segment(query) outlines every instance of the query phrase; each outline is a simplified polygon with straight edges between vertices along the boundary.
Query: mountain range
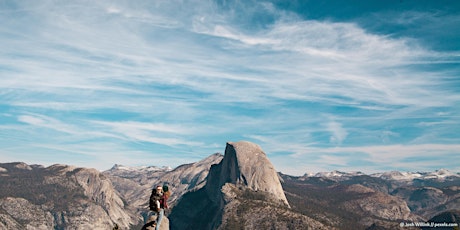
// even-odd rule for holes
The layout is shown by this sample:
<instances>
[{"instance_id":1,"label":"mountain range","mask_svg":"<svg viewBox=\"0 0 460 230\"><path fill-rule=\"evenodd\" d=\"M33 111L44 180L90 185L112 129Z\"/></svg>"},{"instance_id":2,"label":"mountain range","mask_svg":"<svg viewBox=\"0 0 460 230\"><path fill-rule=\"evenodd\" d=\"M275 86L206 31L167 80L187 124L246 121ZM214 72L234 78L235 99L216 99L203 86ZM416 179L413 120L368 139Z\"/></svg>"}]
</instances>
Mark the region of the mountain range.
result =
<instances>
[{"instance_id":1,"label":"mountain range","mask_svg":"<svg viewBox=\"0 0 460 230\"><path fill-rule=\"evenodd\" d=\"M403 224L431 222L445 222L454 225L447 229L458 229L460 206L460 174L441 169L434 172L400 172L396 171L370 174L359 172L331 172L307 173L302 176L291 176L277 172L259 145L245 141L227 143L224 155L217 153L197 162L183 165L176 168L148 166L132 167L117 165L106 171L58 164L47 167L22 163L0 163L0 229L112 229L115 225L122 229L140 229L142 225L142 216L147 214L149 196L152 188L157 185L168 184L172 192L162 229L397 229ZM420 229L414 226L403 229Z\"/></svg>"}]
</instances>

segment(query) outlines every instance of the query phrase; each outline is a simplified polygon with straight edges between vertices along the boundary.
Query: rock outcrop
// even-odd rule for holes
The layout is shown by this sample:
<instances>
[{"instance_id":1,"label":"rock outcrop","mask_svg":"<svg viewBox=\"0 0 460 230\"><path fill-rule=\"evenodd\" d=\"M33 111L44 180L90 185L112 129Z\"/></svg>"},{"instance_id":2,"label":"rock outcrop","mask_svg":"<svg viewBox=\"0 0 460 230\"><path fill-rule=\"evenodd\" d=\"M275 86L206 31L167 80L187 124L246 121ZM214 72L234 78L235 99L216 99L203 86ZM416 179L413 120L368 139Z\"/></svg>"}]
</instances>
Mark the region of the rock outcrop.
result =
<instances>
[{"instance_id":1,"label":"rock outcrop","mask_svg":"<svg viewBox=\"0 0 460 230\"><path fill-rule=\"evenodd\" d=\"M324 229L330 229L329 227L304 215L291 211L288 202L284 193L277 173L266 155L258 145L244 141L234 143L232 142L227 143L224 157L220 163L212 165L204 187L196 191L186 193L174 208L170 216L171 229L274 229L297 229L301 228Z\"/></svg>"},{"instance_id":2,"label":"rock outcrop","mask_svg":"<svg viewBox=\"0 0 460 230\"><path fill-rule=\"evenodd\" d=\"M264 192L274 200L289 207L289 205L283 190L277 173L274 167L268 159L266 155L258 145L245 141L238 142L228 142L225 151L225 155L220 164L212 167L207 182L206 187L210 197L218 197L221 189L226 183L234 184L240 186L256 191Z\"/></svg>"},{"instance_id":3,"label":"rock outcrop","mask_svg":"<svg viewBox=\"0 0 460 230\"><path fill-rule=\"evenodd\" d=\"M179 198L183 196L186 192L198 190L203 187L210 169L211 165L219 163L222 159L223 155L215 153L200 161L192 163L181 165L172 170L165 167L161 168L153 167L128 167L116 165L109 170L105 171L104 175L110 178L115 187L129 204L136 209L135 213L139 216L145 216L148 212L148 201L152 189L157 185L167 183L172 194L168 201L169 207L173 208ZM169 219L166 217L170 210L166 210L166 215L161 224L161 229L169 229Z\"/></svg>"},{"instance_id":4,"label":"rock outcrop","mask_svg":"<svg viewBox=\"0 0 460 230\"><path fill-rule=\"evenodd\" d=\"M54 218L50 211L43 210L39 205L35 205L23 198L8 197L0 199L0 210L4 210L6 214L2 214L0 217L0 229L53 229Z\"/></svg>"},{"instance_id":5,"label":"rock outcrop","mask_svg":"<svg viewBox=\"0 0 460 230\"><path fill-rule=\"evenodd\" d=\"M123 201L119 194L113 187L109 179L96 170L63 165L55 165L45 168L41 166L30 166L23 163L11 163L0 165L5 169L0 177L2 188L0 192L0 214L1 229L111 229L115 224L126 229L140 221L140 217L136 217L132 212L132 208Z\"/></svg>"},{"instance_id":6,"label":"rock outcrop","mask_svg":"<svg viewBox=\"0 0 460 230\"><path fill-rule=\"evenodd\" d=\"M212 165L217 164L223 159L223 155L219 153L215 153L200 161L193 163L183 165L179 166L173 170L166 173L160 177L156 184L168 183L171 188L172 194L168 201L169 206L172 208L180 197L187 192L191 191L195 191L202 188L206 183L206 179Z\"/></svg>"},{"instance_id":7,"label":"rock outcrop","mask_svg":"<svg viewBox=\"0 0 460 230\"><path fill-rule=\"evenodd\" d=\"M181 165L174 169L149 167L131 168L116 165L109 170L105 171L103 174L110 178L115 187L125 199L129 203L133 206L138 208L140 213L148 209L148 199L151 193L152 188L160 184L167 183L169 186L172 193L168 201L170 208L174 207L177 200L184 194L189 191L193 191L202 188L205 184L206 178L210 169L211 165L219 163L223 157L220 153L215 153L200 161L192 163Z\"/></svg>"}]
</instances>

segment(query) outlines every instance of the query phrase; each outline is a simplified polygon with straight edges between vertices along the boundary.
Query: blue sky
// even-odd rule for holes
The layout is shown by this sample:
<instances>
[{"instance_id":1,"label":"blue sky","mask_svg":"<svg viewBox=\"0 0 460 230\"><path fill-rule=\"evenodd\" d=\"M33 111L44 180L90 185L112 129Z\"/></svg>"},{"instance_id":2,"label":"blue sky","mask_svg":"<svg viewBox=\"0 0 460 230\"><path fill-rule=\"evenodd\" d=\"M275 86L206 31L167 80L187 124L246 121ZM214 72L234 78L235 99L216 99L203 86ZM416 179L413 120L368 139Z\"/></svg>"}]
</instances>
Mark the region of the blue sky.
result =
<instances>
[{"instance_id":1,"label":"blue sky","mask_svg":"<svg viewBox=\"0 0 460 230\"><path fill-rule=\"evenodd\" d=\"M227 141L247 140L259 144L279 171L293 175L332 170L375 172L392 170L415 171L429 171L442 168L460 172L460 3L456 1L250 1L171 0L143 1L63 1L41 0L20 1L0 0L0 162L22 161L31 164L45 164L61 163L106 170L114 164L172 166L197 161L216 152L223 152Z\"/></svg>"}]
</instances>

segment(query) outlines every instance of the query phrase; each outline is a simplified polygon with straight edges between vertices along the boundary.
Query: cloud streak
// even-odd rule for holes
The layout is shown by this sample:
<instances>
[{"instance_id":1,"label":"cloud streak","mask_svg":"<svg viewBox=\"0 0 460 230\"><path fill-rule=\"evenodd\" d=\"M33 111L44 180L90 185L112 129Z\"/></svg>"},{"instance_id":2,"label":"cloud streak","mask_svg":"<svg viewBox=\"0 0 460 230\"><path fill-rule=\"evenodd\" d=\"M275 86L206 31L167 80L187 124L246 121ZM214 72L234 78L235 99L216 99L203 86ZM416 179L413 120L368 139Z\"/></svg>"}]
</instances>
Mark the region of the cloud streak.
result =
<instances>
[{"instance_id":1,"label":"cloud streak","mask_svg":"<svg viewBox=\"0 0 460 230\"><path fill-rule=\"evenodd\" d=\"M173 159L196 159L224 149L225 142L249 139L259 143L273 157L294 156L311 148L324 155L320 164L335 158L336 166L376 169L365 165L370 162L378 163L379 158L373 155L359 166L352 165L352 160L330 155L327 151L336 148L351 152L355 148L364 149L368 146L378 146L389 159L396 158L385 146L434 146L447 155L457 153L451 146L458 141L459 116L458 69L454 65L459 62L458 51L435 51L416 38L373 32L362 26L362 19L343 21L309 19L269 2L221 3L210 1L167 1L143 2L101 1L90 4L74 4L42 0L37 2L17 3L0 11L0 19L5 23L0 30L0 64L0 111L4 120L0 127L10 138L0 142L0 149L11 149L22 144L21 151L32 151L36 139L53 151L72 152L76 142L91 146L79 150L95 157L99 142L108 148L99 158L110 152L121 152L117 148L146 155L167 154ZM391 23L402 25L416 23L420 18L416 12L407 12ZM304 162L293 170L298 174L310 164ZM42 131L59 136L55 139L41 136ZM119 153L119 159L130 157ZM18 139L23 134L27 140ZM62 154L72 159L72 154ZM112 141L121 143L111 146ZM169 165L178 165L172 160ZM277 166L287 168L287 164Z\"/></svg>"}]
</instances>

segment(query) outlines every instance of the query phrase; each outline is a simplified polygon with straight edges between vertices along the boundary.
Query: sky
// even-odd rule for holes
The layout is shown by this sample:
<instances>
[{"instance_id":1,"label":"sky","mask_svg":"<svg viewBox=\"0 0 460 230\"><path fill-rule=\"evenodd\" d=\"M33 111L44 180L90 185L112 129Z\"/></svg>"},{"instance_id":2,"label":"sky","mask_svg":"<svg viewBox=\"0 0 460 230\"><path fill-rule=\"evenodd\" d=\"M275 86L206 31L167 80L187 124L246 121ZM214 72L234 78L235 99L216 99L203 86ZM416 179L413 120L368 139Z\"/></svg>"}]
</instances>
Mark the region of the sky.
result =
<instances>
[{"instance_id":1,"label":"sky","mask_svg":"<svg viewBox=\"0 0 460 230\"><path fill-rule=\"evenodd\" d=\"M455 0L374 0L370 1L246 0L158 0L146 1L26 0L22 1L0 0L0 162L20 162L47 165L58 163L107 170L115 164L131 166L151 165L172 167L198 161L216 152L224 153L226 142L245 140L259 144L278 171L291 175L334 170L371 173L395 170L406 171L432 171L440 168L460 172L460 10L460 2Z\"/></svg>"}]
</instances>

